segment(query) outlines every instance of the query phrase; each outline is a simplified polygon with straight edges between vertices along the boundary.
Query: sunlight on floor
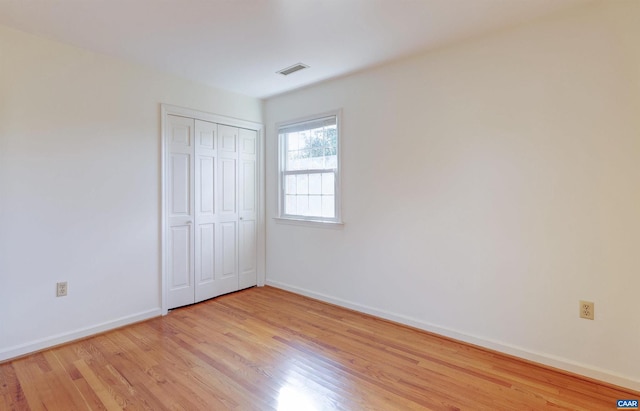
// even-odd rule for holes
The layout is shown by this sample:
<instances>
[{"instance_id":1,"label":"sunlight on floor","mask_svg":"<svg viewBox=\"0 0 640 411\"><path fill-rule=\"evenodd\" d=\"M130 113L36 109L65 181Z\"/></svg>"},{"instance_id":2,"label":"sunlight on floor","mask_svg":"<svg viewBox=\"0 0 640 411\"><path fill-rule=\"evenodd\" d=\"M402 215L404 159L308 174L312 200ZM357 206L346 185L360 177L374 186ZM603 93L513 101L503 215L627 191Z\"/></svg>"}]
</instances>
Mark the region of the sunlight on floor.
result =
<instances>
[{"instance_id":1,"label":"sunlight on floor","mask_svg":"<svg viewBox=\"0 0 640 411\"><path fill-rule=\"evenodd\" d=\"M316 406L313 398L306 393L299 389L290 385L286 385L280 389L278 399L278 406L277 411L319 411L320 408Z\"/></svg>"}]
</instances>

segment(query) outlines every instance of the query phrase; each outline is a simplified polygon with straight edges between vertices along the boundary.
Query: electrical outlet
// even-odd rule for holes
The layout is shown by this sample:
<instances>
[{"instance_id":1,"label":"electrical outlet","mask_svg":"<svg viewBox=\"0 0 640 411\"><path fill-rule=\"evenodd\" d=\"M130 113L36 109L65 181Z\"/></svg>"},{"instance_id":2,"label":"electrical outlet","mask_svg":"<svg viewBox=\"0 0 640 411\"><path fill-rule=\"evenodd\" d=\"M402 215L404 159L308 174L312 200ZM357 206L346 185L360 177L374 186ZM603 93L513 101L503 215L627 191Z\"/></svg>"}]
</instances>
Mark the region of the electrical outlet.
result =
<instances>
[{"instance_id":1,"label":"electrical outlet","mask_svg":"<svg viewBox=\"0 0 640 411\"><path fill-rule=\"evenodd\" d=\"M56 294L57 297L67 296L67 292L68 286L67 288L67 283L66 281L64 282L59 282L57 283Z\"/></svg>"},{"instance_id":2,"label":"electrical outlet","mask_svg":"<svg viewBox=\"0 0 640 411\"><path fill-rule=\"evenodd\" d=\"M593 302L585 301L581 301L579 302L580 308L579 315L580 317L585 319L594 320L594 304Z\"/></svg>"}]
</instances>

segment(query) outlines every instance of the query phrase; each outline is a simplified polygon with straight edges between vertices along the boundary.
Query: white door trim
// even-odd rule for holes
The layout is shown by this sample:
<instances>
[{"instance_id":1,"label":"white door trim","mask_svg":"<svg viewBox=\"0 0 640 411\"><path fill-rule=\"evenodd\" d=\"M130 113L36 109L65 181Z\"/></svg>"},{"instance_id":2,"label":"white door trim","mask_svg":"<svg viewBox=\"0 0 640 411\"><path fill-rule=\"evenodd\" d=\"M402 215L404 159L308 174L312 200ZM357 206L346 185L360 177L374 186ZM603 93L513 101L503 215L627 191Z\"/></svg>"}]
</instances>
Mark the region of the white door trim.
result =
<instances>
[{"instance_id":1,"label":"white door trim","mask_svg":"<svg viewBox=\"0 0 640 411\"><path fill-rule=\"evenodd\" d=\"M161 249L160 257L161 277L161 303L162 315L166 315L168 311L168 273L167 266L168 262L167 243L167 220L168 200L165 185L165 180L167 168L166 159L167 149L165 135L167 124L167 115L173 115L180 116L257 131L257 151L256 155L257 183L257 247L256 252L257 286L265 286L265 258L266 254L265 235L265 205L264 134L264 128L263 124L176 106L161 103L161 122L160 145L161 149L160 158L161 167L160 172L160 196L161 211L160 215Z\"/></svg>"}]
</instances>

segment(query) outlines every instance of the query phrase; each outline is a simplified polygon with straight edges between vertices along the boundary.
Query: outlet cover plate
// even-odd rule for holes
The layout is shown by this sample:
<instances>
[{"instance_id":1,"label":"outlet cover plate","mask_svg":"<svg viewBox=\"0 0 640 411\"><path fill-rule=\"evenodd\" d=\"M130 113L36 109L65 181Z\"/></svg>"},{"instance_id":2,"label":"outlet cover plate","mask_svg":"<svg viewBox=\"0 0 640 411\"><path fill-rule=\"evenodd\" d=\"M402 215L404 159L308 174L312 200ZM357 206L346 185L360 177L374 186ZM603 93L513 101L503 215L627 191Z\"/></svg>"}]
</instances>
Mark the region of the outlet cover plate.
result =
<instances>
[{"instance_id":1,"label":"outlet cover plate","mask_svg":"<svg viewBox=\"0 0 640 411\"><path fill-rule=\"evenodd\" d=\"M580 309L579 314L580 318L588 319L590 320L594 320L594 304L593 302L585 301L579 301Z\"/></svg>"},{"instance_id":2,"label":"outlet cover plate","mask_svg":"<svg viewBox=\"0 0 640 411\"><path fill-rule=\"evenodd\" d=\"M59 282L56 284L57 288L56 289L56 296L58 297L67 296L67 283L66 281L64 282Z\"/></svg>"}]
</instances>

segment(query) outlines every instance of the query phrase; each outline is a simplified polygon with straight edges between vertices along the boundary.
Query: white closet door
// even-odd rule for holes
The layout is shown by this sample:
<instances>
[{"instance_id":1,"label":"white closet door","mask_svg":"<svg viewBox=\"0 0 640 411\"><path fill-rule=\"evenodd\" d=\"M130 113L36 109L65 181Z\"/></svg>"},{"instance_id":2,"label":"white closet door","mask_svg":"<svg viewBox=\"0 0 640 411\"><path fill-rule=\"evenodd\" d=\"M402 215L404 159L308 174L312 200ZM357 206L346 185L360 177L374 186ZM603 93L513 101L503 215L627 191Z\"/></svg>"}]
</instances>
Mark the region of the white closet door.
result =
<instances>
[{"instance_id":1,"label":"white closet door","mask_svg":"<svg viewBox=\"0 0 640 411\"><path fill-rule=\"evenodd\" d=\"M166 165L165 174L166 202L165 211L167 226L165 242L167 274L168 309L195 303L257 284L257 183L258 179L257 156L258 132L181 116L167 115L165 133Z\"/></svg>"},{"instance_id":2,"label":"white closet door","mask_svg":"<svg viewBox=\"0 0 640 411\"><path fill-rule=\"evenodd\" d=\"M217 219L218 223L216 229L216 269L214 282L215 294L219 295L239 290L238 271L238 206L237 201L238 195L237 191L238 187L238 128L218 124L218 156L217 179L218 183L217 198Z\"/></svg>"},{"instance_id":3,"label":"white closet door","mask_svg":"<svg viewBox=\"0 0 640 411\"><path fill-rule=\"evenodd\" d=\"M257 141L257 130L239 129L239 136L239 249L239 288L241 289L257 285L256 253L257 245L257 174L256 163Z\"/></svg>"},{"instance_id":4,"label":"white closet door","mask_svg":"<svg viewBox=\"0 0 640 411\"><path fill-rule=\"evenodd\" d=\"M176 116L168 115L166 132L167 156L167 241L168 299L168 306L172 308L193 303L194 293L194 280L193 225L194 220L193 203L194 181L193 177L194 137L194 120Z\"/></svg>"},{"instance_id":5,"label":"white closet door","mask_svg":"<svg viewBox=\"0 0 640 411\"><path fill-rule=\"evenodd\" d=\"M195 120L195 220L194 224L195 236L194 240L195 258L195 302L199 302L216 296L214 281L215 276L216 214L215 194L217 184L216 180L217 134L217 124L203 121Z\"/></svg>"}]
</instances>

